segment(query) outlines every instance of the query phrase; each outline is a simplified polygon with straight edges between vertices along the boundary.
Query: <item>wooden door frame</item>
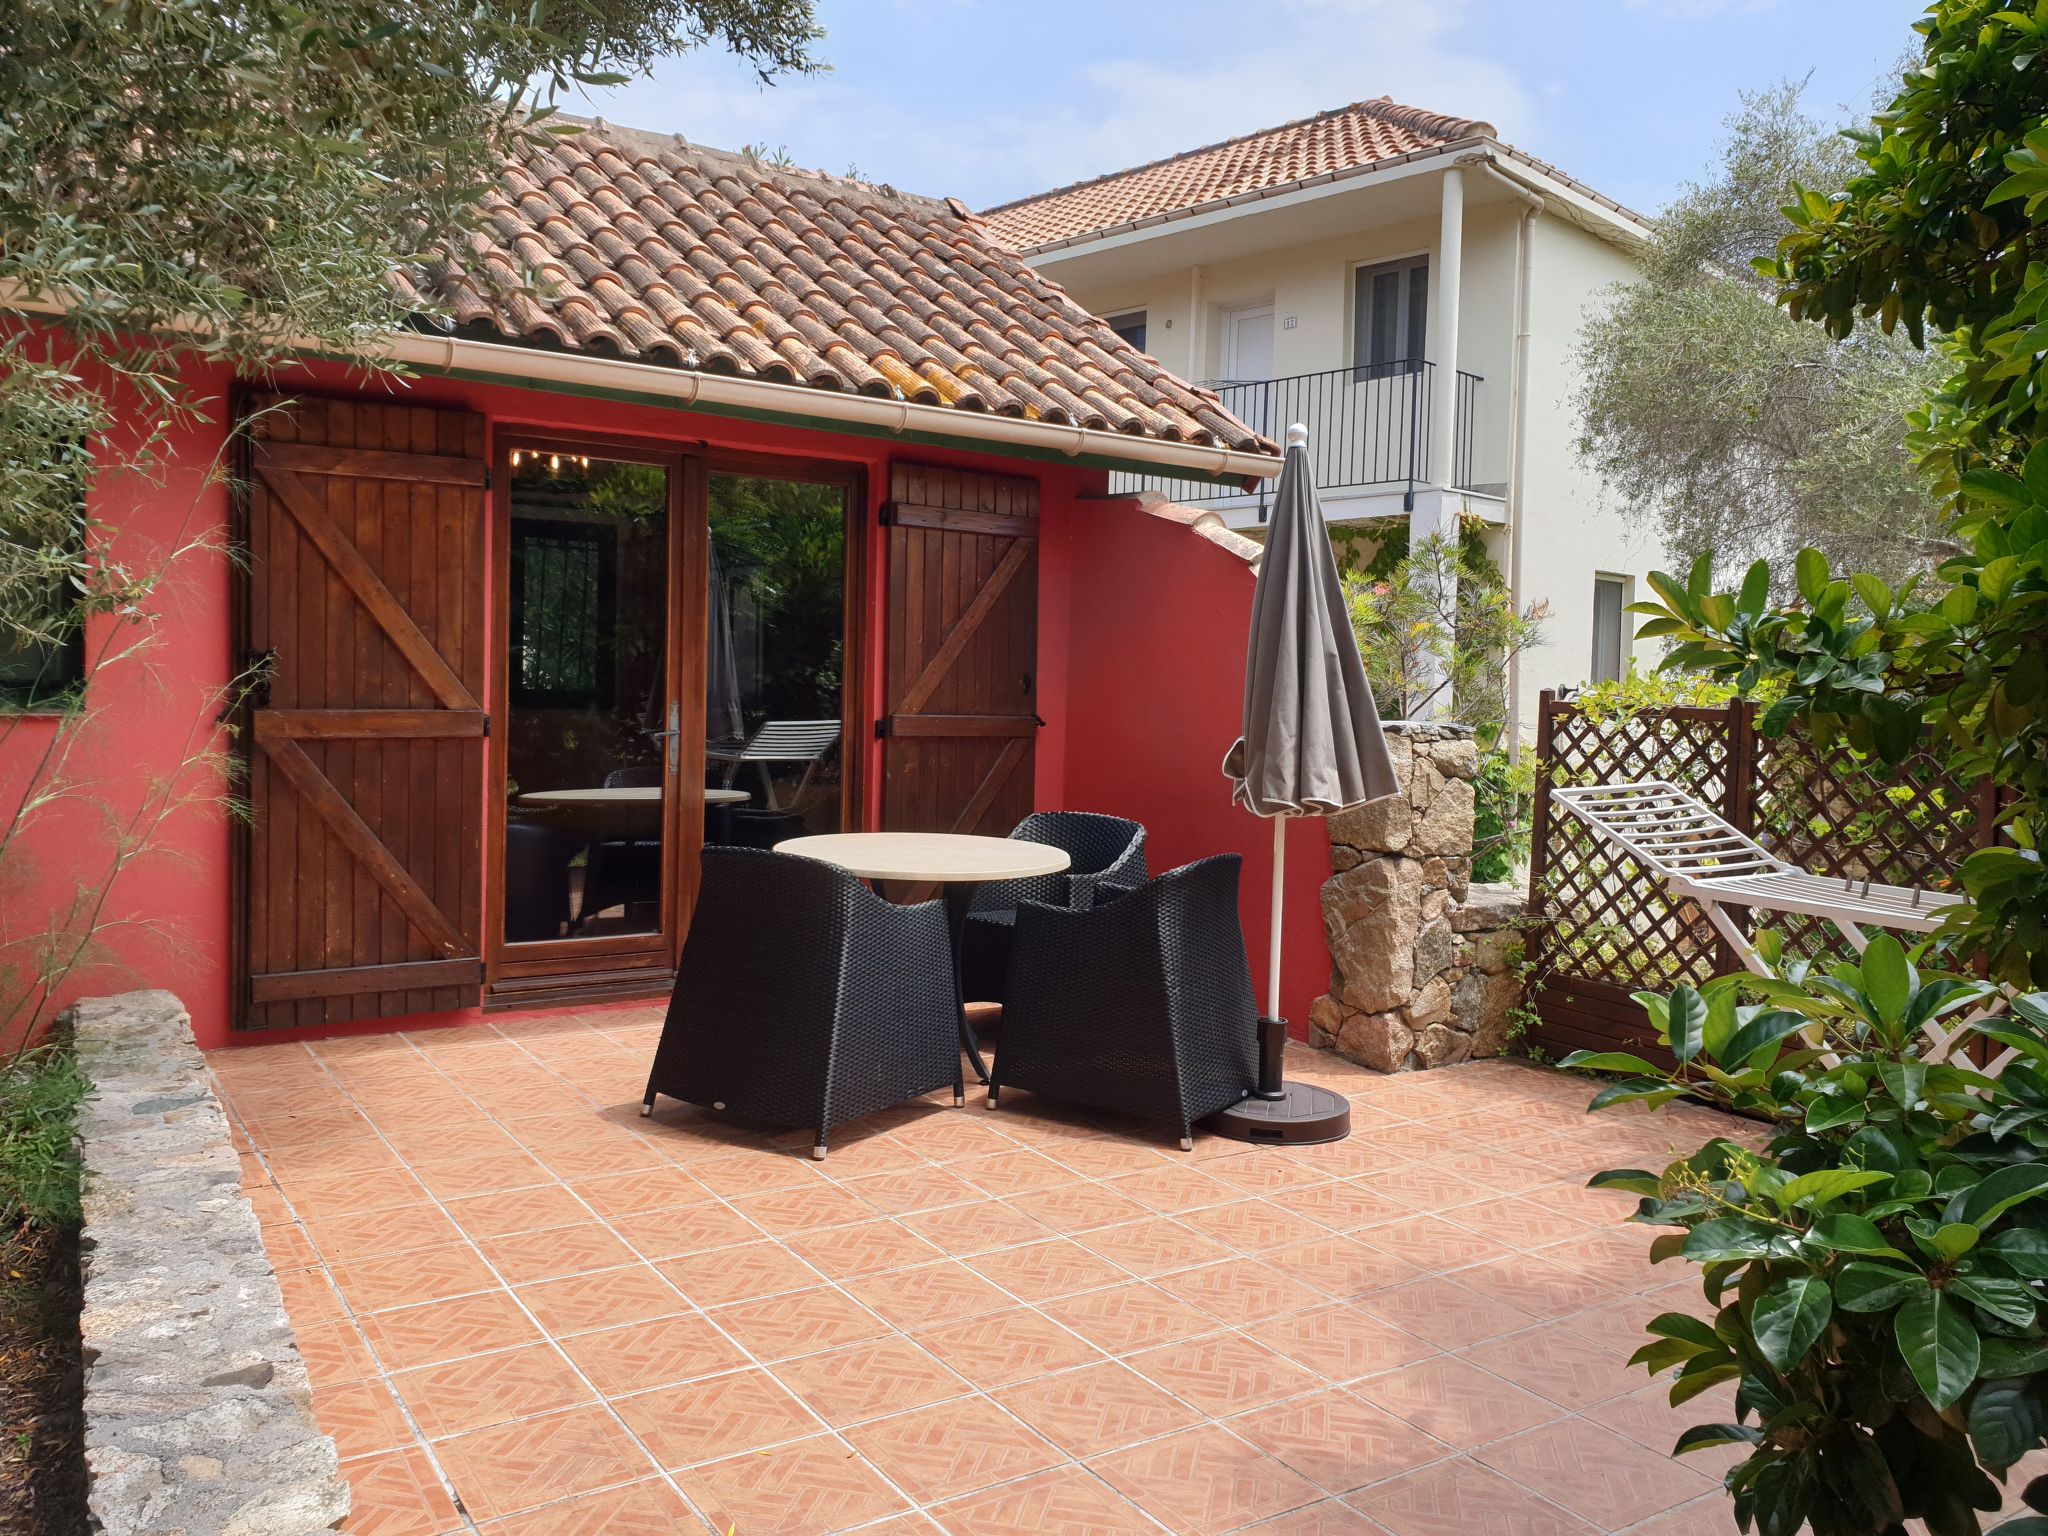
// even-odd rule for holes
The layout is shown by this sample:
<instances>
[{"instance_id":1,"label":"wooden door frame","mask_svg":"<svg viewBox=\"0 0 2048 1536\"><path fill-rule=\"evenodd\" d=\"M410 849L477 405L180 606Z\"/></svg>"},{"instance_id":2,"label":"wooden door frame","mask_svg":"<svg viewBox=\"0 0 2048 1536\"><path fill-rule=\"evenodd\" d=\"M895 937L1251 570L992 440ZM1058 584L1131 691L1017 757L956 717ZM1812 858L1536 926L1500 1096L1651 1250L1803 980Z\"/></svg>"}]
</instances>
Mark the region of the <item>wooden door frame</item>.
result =
<instances>
[{"instance_id":1,"label":"wooden door frame","mask_svg":"<svg viewBox=\"0 0 2048 1536\"><path fill-rule=\"evenodd\" d=\"M734 451L715 451L702 455L707 476L719 474L833 486L842 491L844 512L841 779L841 830L866 830L866 788L876 706L869 695L871 674L869 648L878 618L868 589L876 530L868 511L865 466L846 462ZM708 483L704 507L707 536L709 525Z\"/></svg>"},{"instance_id":2,"label":"wooden door frame","mask_svg":"<svg viewBox=\"0 0 2048 1536\"><path fill-rule=\"evenodd\" d=\"M490 1009L659 993L674 973L686 913L694 894L703 830L702 777L677 772L665 801L662 836L677 878L663 882L660 925L654 933L509 943L504 935L504 882L510 701L510 537L513 452L584 454L609 460L658 465L669 472L666 674L670 699L686 699L702 692L705 644L703 603L691 636L685 592L706 590L708 551L702 458L658 442L577 431L549 432L522 426L496 430L491 443L489 705L494 722L486 756L486 844L484 908L486 969L482 1005ZM702 762L704 720L685 707L677 716L679 761Z\"/></svg>"},{"instance_id":3,"label":"wooden door frame","mask_svg":"<svg viewBox=\"0 0 2048 1536\"><path fill-rule=\"evenodd\" d=\"M675 853L677 878L664 884L662 928L658 934L510 943L504 939L505 796L509 734L511 452L577 453L671 468L668 644L672 697L702 699L708 666L709 478L716 473L835 486L842 491L845 521L841 825L852 831L866 824L867 736L872 733L868 644L875 618L867 589L872 556L864 467L854 463L667 445L658 440L580 431L551 432L523 424L495 430L491 446L489 694L495 722L486 756L487 779L484 1008L491 1010L667 993L696 894L704 825L702 774L679 773L662 832ZM677 749L683 764L704 762L706 723L702 709L683 708Z\"/></svg>"}]
</instances>

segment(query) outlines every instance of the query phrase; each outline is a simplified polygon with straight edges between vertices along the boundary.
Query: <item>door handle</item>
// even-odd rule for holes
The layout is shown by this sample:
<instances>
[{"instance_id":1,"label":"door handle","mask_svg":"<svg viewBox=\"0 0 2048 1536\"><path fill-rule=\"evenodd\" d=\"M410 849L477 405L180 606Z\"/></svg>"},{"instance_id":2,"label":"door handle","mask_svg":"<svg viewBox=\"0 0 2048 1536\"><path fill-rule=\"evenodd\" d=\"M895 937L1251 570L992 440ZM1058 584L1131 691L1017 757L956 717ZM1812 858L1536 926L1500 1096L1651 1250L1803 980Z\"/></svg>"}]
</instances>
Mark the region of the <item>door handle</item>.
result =
<instances>
[{"instance_id":1,"label":"door handle","mask_svg":"<svg viewBox=\"0 0 2048 1536\"><path fill-rule=\"evenodd\" d=\"M668 729L664 734L667 740L667 767L671 777L679 773L680 761L680 705L672 701L668 708Z\"/></svg>"}]
</instances>

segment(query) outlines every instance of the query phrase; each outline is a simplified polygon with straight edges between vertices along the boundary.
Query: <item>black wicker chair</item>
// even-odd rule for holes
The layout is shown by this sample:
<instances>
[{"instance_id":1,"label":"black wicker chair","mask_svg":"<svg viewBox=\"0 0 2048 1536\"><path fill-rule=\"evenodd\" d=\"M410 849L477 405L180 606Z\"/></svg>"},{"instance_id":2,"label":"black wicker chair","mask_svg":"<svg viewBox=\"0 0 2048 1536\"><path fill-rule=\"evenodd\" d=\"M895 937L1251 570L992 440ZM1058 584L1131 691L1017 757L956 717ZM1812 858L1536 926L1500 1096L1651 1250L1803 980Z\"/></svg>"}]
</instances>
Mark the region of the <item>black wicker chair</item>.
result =
<instances>
[{"instance_id":1,"label":"black wicker chair","mask_svg":"<svg viewBox=\"0 0 2048 1536\"><path fill-rule=\"evenodd\" d=\"M753 849L709 848L703 854L701 884L642 1108L649 1114L658 1093L768 1124L813 1128L815 1157L824 1158L831 1129L950 1084L957 1105L965 1100L956 993L947 920L940 901L899 907L875 895L849 873L823 861Z\"/></svg>"},{"instance_id":2,"label":"black wicker chair","mask_svg":"<svg viewBox=\"0 0 2048 1536\"><path fill-rule=\"evenodd\" d=\"M1146 881L1145 830L1139 823L1118 817L1088 812L1049 812L1030 815L1012 831L1010 838L1061 848L1072 858L1069 869L1057 874L986 884L975 893L962 948L962 976L966 996L978 1001L1005 1002L1016 910L1021 902L1029 901L1076 910L1089 910L1103 885L1138 886Z\"/></svg>"},{"instance_id":3,"label":"black wicker chair","mask_svg":"<svg viewBox=\"0 0 2048 1536\"><path fill-rule=\"evenodd\" d=\"M994 1110L1002 1088L1017 1088L1073 1104L1123 1111L1175 1125L1183 1149L1192 1149L1192 1123L1245 1098L1257 1084L1257 1010L1238 911L1239 856L1226 854L1185 865L1133 890L1103 888L1090 911L1077 911L1029 901L1019 907L1001 1038L987 1094Z\"/></svg>"}]
</instances>

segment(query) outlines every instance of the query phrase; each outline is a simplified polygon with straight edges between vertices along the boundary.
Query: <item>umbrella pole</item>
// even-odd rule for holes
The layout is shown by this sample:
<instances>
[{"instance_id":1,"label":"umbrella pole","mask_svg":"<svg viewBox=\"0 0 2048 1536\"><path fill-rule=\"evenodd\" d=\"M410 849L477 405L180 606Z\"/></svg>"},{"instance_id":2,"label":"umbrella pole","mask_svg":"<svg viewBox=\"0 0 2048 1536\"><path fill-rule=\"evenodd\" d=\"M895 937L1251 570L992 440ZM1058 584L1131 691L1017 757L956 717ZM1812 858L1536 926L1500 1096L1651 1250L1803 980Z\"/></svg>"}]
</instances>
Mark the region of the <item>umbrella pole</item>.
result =
<instances>
[{"instance_id":1,"label":"umbrella pole","mask_svg":"<svg viewBox=\"0 0 2048 1536\"><path fill-rule=\"evenodd\" d=\"M1277 1020L1280 1016L1281 961L1286 817L1276 815L1273 819L1274 841L1273 845L1268 990L1266 1015Z\"/></svg>"}]
</instances>

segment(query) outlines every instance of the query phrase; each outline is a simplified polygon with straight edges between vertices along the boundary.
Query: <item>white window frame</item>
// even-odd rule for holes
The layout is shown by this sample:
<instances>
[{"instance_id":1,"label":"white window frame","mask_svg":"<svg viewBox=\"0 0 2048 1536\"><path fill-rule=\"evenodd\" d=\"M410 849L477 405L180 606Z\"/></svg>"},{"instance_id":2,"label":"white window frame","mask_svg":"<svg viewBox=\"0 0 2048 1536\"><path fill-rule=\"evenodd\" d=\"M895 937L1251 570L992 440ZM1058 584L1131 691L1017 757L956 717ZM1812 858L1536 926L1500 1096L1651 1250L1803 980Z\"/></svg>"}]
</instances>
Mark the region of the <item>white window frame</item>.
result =
<instances>
[{"instance_id":1,"label":"white window frame","mask_svg":"<svg viewBox=\"0 0 2048 1536\"><path fill-rule=\"evenodd\" d=\"M1634 577L1624 573L1596 571L1593 578L1593 598L1591 618L1591 653L1588 681L1595 684L1611 680L1617 681L1626 676L1633 649L1628 620L1628 607L1634 600ZM1612 679L1603 676L1600 594L1601 588L1609 585L1618 588L1612 658Z\"/></svg>"},{"instance_id":2,"label":"white window frame","mask_svg":"<svg viewBox=\"0 0 2048 1536\"><path fill-rule=\"evenodd\" d=\"M1134 343L1142 351L1149 352L1149 313L1147 307L1140 306L1106 313L1102 317L1104 323L1121 334L1120 328L1134 322L1145 327L1147 343Z\"/></svg>"},{"instance_id":3,"label":"white window frame","mask_svg":"<svg viewBox=\"0 0 2048 1536\"><path fill-rule=\"evenodd\" d=\"M1353 369L1417 371L1426 359L1429 336L1430 309L1434 307L1434 253L1426 249L1351 263L1349 299L1351 310L1350 345ZM1422 356L1410 358L1376 359L1370 357L1368 347L1370 307L1362 292L1369 275L1390 271L1405 273L1419 267L1424 271L1428 285L1422 318ZM1408 303L1410 288L1405 281L1401 286L1401 312L1396 325L1404 338L1414 329Z\"/></svg>"}]
</instances>

